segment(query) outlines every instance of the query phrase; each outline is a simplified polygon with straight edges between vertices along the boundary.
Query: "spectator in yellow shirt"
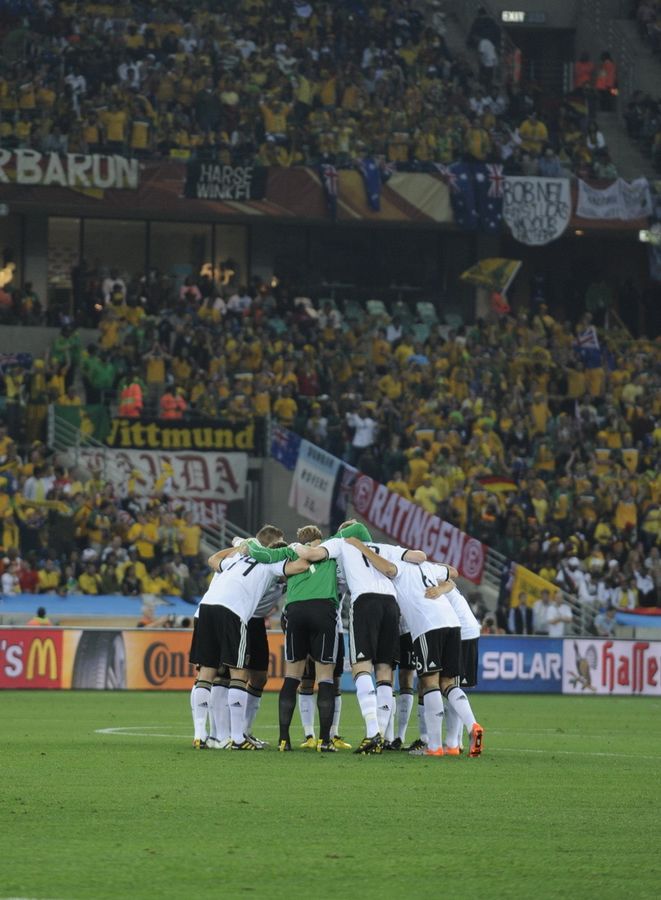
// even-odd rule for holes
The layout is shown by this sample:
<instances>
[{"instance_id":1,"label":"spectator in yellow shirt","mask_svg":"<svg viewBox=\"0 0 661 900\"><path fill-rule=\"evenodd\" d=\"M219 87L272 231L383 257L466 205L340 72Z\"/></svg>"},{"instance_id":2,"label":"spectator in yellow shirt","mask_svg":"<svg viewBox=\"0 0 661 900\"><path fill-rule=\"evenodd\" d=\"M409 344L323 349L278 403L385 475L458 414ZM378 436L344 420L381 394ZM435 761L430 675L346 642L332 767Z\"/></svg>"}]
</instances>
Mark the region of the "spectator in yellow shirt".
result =
<instances>
[{"instance_id":1,"label":"spectator in yellow shirt","mask_svg":"<svg viewBox=\"0 0 661 900\"><path fill-rule=\"evenodd\" d=\"M101 577L94 563L90 562L86 565L84 572L79 577L78 584L82 593L90 595L98 595L101 591Z\"/></svg>"},{"instance_id":2,"label":"spectator in yellow shirt","mask_svg":"<svg viewBox=\"0 0 661 900\"><path fill-rule=\"evenodd\" d=\"M60 573L57 569L53 560L47 559L43 568L38 571L38 593L56 593L58 587L60 583Z\"/></svg>"},{"instance_id":3,"label":"spectator in yellow shirt","mask_svg":"<svg viewBox=\"0 0 661 900\"><path fill-rule=\"evenodd\" d=\"M202 531L201 527L193 522L193 516L191 512L187 512L184 516L184 521L179 525L180 545L180 551L187 566L191 569L196 564L199 555Z\"/></svg>"},{"instance_id":4,"label":"spectator in yellow shirt","mask_svg":"<svg viewBox=\"0 0 661 900\"><path fill-rule=\"evenodd\" d=\"M534 110L522 123L519 128L519 133L522 141L521 146L523 151L530 153L533 156L537 157L541 154L543 146L548 140L548 130L545 124L537 118L537 114Z\"/></svg>"}]
</instances>

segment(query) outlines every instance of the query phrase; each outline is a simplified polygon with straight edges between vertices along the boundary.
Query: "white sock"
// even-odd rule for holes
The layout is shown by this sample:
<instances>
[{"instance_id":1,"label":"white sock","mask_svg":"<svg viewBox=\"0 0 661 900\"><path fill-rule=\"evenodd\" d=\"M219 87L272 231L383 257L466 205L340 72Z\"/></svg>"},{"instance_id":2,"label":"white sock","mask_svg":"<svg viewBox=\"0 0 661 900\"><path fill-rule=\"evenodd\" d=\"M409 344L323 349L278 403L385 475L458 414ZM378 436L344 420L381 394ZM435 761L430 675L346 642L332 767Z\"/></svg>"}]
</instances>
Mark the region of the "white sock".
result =
<instances>
[{"instance_id":1,"label":"white sock","mask_svg":"<svg viewBox=\"0 0 661 900\"><path fill-rule=\"evenodd\" d=\"M315 733L314 723L315 719L315 701L314 694L302 693L298 692L298 707L305 738L311 735L314 737Z\"/></svg>"},{"instance_id":2,"label":"white sock","mask_svg":"<svg viewBox=\"0 0 661 900\"><path fill-rule=\"evenodd\" d=\"M365 724L367 738L374 737L379 731L377 716L377 699L376 690L371 675L364 672L358 675L355 681L357 698Z\"/></svg>"},{"instance_id":3,"label":"white sock","mask_svg":"<svg viewBox=\"0 0 661 900\"><path fill-rule=\"evenodd\" d=\"M403 744L405 742L407 729L414 702L414 695L411 693L402 693L401 690L397 700L397 712L398 716L397 727L397 736Z\"/></svg>"},{"instance_id":4,"label":"white sock","mask_svg":"<svg viewBox=\"0 0 661 900\"><path fill-rule=\"evenodd\" d=\"M197 684L196 682L191 689L190 697L191 711L195 710L194 709L194 694Z\"/></svg>"},{"instance_id":5,"label":"white sock","mask_svg":"<svg viewBox=\"0 0 661 900\"><path fill-rule=\"evenodd\" d=\"M335 695L335 703L333 719L330 733L332 738L337 736L339 732L342 704L342 695Z\"/></svg>"},{"instance_id":6,"label":"white sock","mask_svg":"<svg viewBox=\"0 0 661 900\"><path fill-rule=\"evenodd\" d=\"M247 693L244 687L240 687L230 686L228 693L228 699L230 718L231 737L233 742L237 744L243 743L244 739L244 733L245 713L247 698Z\"/></svg>"},{"instance_id":7,"label":"white sock","mask_svg":"<svg viewBox=\"0 0 661 900\"><path fill-rule=\"evenodd\" d=\"M458 716L465 727L470 732L472 727L476 722L468 697L460 687L451 687L446 695L448 702Z\"/></svg>"},{"instance_id":8,"label":"white sock","mask_svg":"<svg viewBox=\"0 0 661 900\"><path fill-rule=\"evenodd\" d=\"M228 702L228 687L225 685L213 685L211 691L211 706L216 730L215 737L220 741L226 741L230 736L230 716Z\"/></svg>"},{"instance_id":9,"label":"white sock","mask_svg":"<svg viewBox=\"0 0 661 900\"><path fill-rule=\"evenodd\" d=\"M393 710L393 692L391 684L381 683L377 685L376 693L377 705L377 714L378 730L380 734L384 736Z\"/></svg>"},{"instance_id":10,"label":"white sock","mask_svg":"<svg viewBox=\"0 0 661 900\"><path fill-rule=\"evenodd\" d=\"M262 694L255 694L250 691L247 691L246 708L244 728L245 734L252 734L253 724L261 703Z\"/></svg>"},{"instance_id":11,"label":"white sock","mask_svg":"<svg viewBox=\"0 0 661 900\"><path fill-rule=\"evenodd\" d=\"M199 681L194 690L193 701L194 740L205 740L207 735L207 717L210 701L210 686L207 682L201 683Z\"/></svg>"},{"instance_id":12,"label":"white sock","mask_svg":"<svg viewBox=\"0 0 661 900\"><path fill-rule=\"evenodd\" d=\"M391 743L394 739L394 733L395 721L397 706L397 700L393 694L391 712L388 723L385 730L384 739Z\"/></svg>"},{"instance_id":13,"label":"white sock","mask_svg":"<svg viewBox=\"0 0 661 900\"><path fill-rule=\"evenodd\" d=\"M436 750L442 746L443 702L443 698L440 689L425 692L424 699L424 710L426 722L428 739L427 742L430 750Z\"/></svg>"},{"instance_id":14,"label":"white sock","mask_svg":"<svg viewBox=\"0 0 661 900\"><path fill-rule=\"evenodd\" d=\"M461 742L461 733L463 729L462 722L446 698L444 698L445 728L446 735L445 744L448 747L459 747Z\"/></svg>"},{"instance_id":15,"label":"white sock","mask_svg":"<svg viewBox=\"0 0 661 900\"><path fill-rule=\"evenodd\" d=\"M424 707L424 703L419 697L418 702L418 721L420 737L421 740L426 743L428 738Z\"/></svg>"}]
</instances>

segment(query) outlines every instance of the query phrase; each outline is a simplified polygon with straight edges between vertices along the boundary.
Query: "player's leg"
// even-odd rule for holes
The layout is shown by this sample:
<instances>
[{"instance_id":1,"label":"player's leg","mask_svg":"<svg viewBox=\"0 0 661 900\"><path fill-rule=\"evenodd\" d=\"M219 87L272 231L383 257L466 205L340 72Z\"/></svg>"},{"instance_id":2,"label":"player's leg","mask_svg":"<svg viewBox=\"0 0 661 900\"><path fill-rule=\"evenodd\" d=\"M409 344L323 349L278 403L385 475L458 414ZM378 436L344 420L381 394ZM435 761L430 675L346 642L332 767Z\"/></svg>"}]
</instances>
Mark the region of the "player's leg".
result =
<instances>
[{"instance_id":1,"label":"player's leg","mask_svg":"<svg viewBox=\"0 0 661 900\"><path fill-rule=\"evenodd\" d=\"M191 648L192 661L200 667L192 698L192 709L194 729L193 748L198 749L206 749L207 721L211 697L212 684L217 672L217 662L220 657L221 644L220 607L202 604Z\"/></svg>"},{"instance_id":2,"label":"player's leg","mask_svg":"<svg viewBox=\"0 0 661 900\"><path fill-rule=\"evenodd\" d=\"M316 749L315 724L315 706L314 697L315 667L313 659L308 656L298 692L298 708L305 739L300 746L304 749Z\"/></svg>"},{"instance_id":3,"label":"player's leg","mask_svg":"<svg viewBox=\"0 0 661 900\"><path fill-rule=\"evenodd\" d=\"M397 718L396 735L393 742L394 749L399 749L405 744L407 728L414 702L414 676L416 667L412 641L410 633L400 635L399 691L399 695L397 699Z\"/></svg>"},{"instance_id":4,"label":"player's leg","mask_svg":"<svg viewBox=\"0 0 661 900\"><path fill-rule=\"evenodd\" d=\"M342 708L342 702L341 681L344 673L345 653L344 635L340 627L338 616L338 628L337 635L338 639L337 648L337 654L334 672L334 708L333 719L331 729L331 739L337 750L351 749L351 744L344 740L340 733L340 724Z\"/></svg>"},{"instance_id":5,"label":"player's leg","mask_svg":"<svg viewBox=\"0 0 661 900\"><path fill-rule=\"evenodd\" d=\"M420 664L419 679L423 697L423 704L427 742L427 747L410 751L414 753L423 753L427 755L442 756L443 697L441 691L440 674L443 658L443 632L449 629L436 629L421 635L414 642L415 655Z\"/></svg>"},{"instance_id":6,"label":"player's leg","mask_svg":"<svg viewBox=\"0 0 661 900\"><path fill-rule=\"evenodd\" d=\"M376 681L377 717L378 731L384 737L393 711L393 691L392 682L393 674L392 665L385 663L377 663L375 667Z\"/></svg>"},{"instance_id":7,"label":"player's leg","mask_svg":"<svg viewBox=\"0 0 661 900\"><path fill-rule=\"evenodd\" d=\"M427 747L423 752L427 755L443 756L442 739L443 717L444 716L443 699L440 687L440 679L437 671L421 675L422 688L424 697L424 710L426 725Z\"/></svg>"},{"instance_id":8,"label":"player's leg","mask_svg":"<svg viewBox=\"0 0 661 900\"><path fill-rule=\"evenodd\" d=\"M207 666L201 666L193 692L192 708L194 729L194 739L193 746L197 749L206 749L207 727L207 720L209 713L212 683L216 673L215 667Z\"/></svg>"},{"instance_id":9,"label":"player's leg","mask_svg":"<svg viewBox=\"0 0 661 900\"><path fill-rule=\"evenodd\" d=\"M246 717L244 725L244 734L246 738L255 741L263 747L267 742L257 740L253 735L253 725L260 706L263 692L268 677L269 651L265 622L263 618L252 618L248 624L249 658L249 675L247 688L246 711Z\"/></svg>"},{"instance_id":10,"label":"player's leg","mask_svg":"<svg viewBox=\"0 0 661 900\"><path fill-rule=\"evenodd\" d=\"M427 747L428 739L426 721L425 716L423 687L420 677L420 673L418 670L417 685L417 717L418 721L419 737L406 749L410 751L415 750L424 749ZM421 666L419 659L416 665Z\"/></svg>"},{"instance_id":11,"label":"player's leg","mask_svg":"<svg viewBox=\"0 0 661 900\"><path fill-rule=\"evenodd\" d=\"M334 709L334 689L333 676L338 648L337 609L332 600L316 599L305 602L309 621L311 654L314 661L317 686L317 701L320 730L320 740L317 745L317 750L321 752L337 752L331 740L331 731Z\"/></svg>"},{"instance_id":12,"label":"player's leg","mask_svg":"<svg viewBox=\"0 0 661 900\"><path fill-rule=\"evenodd\" d=\"M445 696L444 696L445 740L445 749L449 755L460 755L461 736L463 731L463 723ZM459 685L458 677L453 683Z\"/></svg>"},{"instance_id":13,"label":"player's leg","mask_svg":"<svg viewBox=\"0 0 661 900\"><path fill-rule=\"evenodd\" d=\"M283 751L291 750L290 730L291 722L296 704L296 697L305 666L306 660L304 659L299 661L285 662L285 675L279 695L279 729L278 750Z\"/></svg>"},{"instance_id":14,"label":"player's leg","mask_svg":"<svg viewBox=\"0 0 661 900\"><path fill-rule=\"evenodd\" d=\"M397 731L395 740L399 742L399 746L403 746L406 740L406 734L415 699L414 680L414 669L400 669L399 674L400 686L397 704L398 713L397 720Z\"/></svg>"},{"instance_id":15,"label":"player's leg","mask_svg":"<svg viewBox=\"0 0 661 900\"><path fill-rule=\"evenodd\" d=\"M389 721L394 712L393 691L393 666L399 662L400 647L399 638L399 608L394 597L383 596L379 605L379 615L376 654L374 659L377 685L377 715L380 734L385 735Z\"/></svg>"},{"instance_id":16,"label":"player's leg","mask_svg":"<svg viewBox=\"0 0 661 900\"><path fill-rule=\"evenodd\" d=\"M290 731L291 722L296 704L297 694L310 650L307 618L305 601L288 604L283 614L283 622L285 626L285 676L279 696L279 733L278 748L281 752L291 750Z\"/></svg>"},{"instance_id":17,"label":"player's leg","mask_svg":"<svg viewBox=\"0 0 661 900\"><path fill-rule=\"evenodd\" d=\"M475 717L469 700L462 688L457 685L455 676L460 675L462 667L460 629L447 629L453 634L448 636L448 646L445 650L445 663L441 680L441 689L449 705L457 715L470 734L470 746L469 755L473 757L479 756L482 750L484 730ZM449 662L447 660L450 653L457 657Z\"/></svg>"},{"instance_id":18,"label":"player's leg","mask_svg":"<svg viewBox=\"0 0 661 900\"><path fill-rule=\"evenodd\" d=\"M371 621L371 608L370 597L364 595L357 598L350 608L349 630L351 670L356 689L356 696L365 725L365 737L355 752L361 754L365 753L380 752L381 744L381 736L378 729L376 689L372 678L373 670L372 659L375 653L376 637Z\"/></svg>"},{"instance_id":19,"label":"player's leg","mask_svg":"<svg viewBox=\"0 0 661 900\"><path fill-rule=\"evenodd\" d=\"M248 650L248 633L247 624L231 610L225 607L220 607L222 620L221 662L229 668L230 679L228 693L228 701L230 718L231 750L254 750L258 748L244 738L244 728L247 700L247 688L248 672L247 668Z\"/></svg>"},{"instance_id":20,"label":"player's leg","mask_svg":"<svg viewBox=\"0 0 661 900\"><path fill-rule=\"evenodd\" d=\"M394 746L394 739L395 725L397 710L397 698L393 693L391 713L384 734L384 750L397 750L399 746Z\"/></svg>"},{"instance_id":21,"label":"player's leg","mask_svg":"<svg viewBox=\"0 0 661 900\"><path fill-rule=\"evenodd\" d=\"M212 717L214 729L208 740L209 746L215 749L226 749L231 742L230 730L230 718L228 701L229 683L229 671L226 666L221 666L212 684L210 703L210 721Z\"/></svg>"}]
</instances>

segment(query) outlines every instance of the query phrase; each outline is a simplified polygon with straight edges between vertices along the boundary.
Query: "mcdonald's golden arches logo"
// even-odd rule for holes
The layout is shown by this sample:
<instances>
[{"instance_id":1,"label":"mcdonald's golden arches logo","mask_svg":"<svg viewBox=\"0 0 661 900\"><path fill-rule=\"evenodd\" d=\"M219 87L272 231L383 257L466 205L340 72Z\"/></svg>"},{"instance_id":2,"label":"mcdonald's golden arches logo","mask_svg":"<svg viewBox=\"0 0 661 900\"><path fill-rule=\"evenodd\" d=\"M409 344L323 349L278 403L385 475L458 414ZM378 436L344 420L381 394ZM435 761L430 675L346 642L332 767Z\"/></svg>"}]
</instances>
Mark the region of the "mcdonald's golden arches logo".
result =
<instances>
[{"instance_id":1,"label":"mcdonald's golden arches logo","mask_svg":"<svg viewBox=\"0 0 661 900\"><path fill-rule=\"evenodd\" d=\"M31 643L27 660L26 675L26 680L31 681L35 679L35 667L37 677L42 678L46 677L52 681L57 681L57 652L53 639L49 637L44 639L36 638Z\"/></svg>"}]
</instances>

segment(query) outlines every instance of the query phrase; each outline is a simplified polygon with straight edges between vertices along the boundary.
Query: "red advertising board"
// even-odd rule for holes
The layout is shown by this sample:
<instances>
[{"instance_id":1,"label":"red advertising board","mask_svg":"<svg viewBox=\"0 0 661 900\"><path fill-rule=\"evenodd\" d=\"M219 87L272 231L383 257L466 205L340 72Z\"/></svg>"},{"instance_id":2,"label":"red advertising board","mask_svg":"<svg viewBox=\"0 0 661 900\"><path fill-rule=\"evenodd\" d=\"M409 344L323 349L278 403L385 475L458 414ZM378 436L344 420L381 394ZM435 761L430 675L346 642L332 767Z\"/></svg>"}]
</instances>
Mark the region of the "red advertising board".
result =
<instances>
[{"instance_id":1,"label":"red advertising board","mask_svg":"<svg viewBox=\"0 0 661 900\"><path fill-rule=\"evenodd\" d=\"M15 688L50 689L62 687L63 653L62 647L63 633L61 629L42 627L35 629L0 629L0 688Z\"/></svg>"}]
</instances>

